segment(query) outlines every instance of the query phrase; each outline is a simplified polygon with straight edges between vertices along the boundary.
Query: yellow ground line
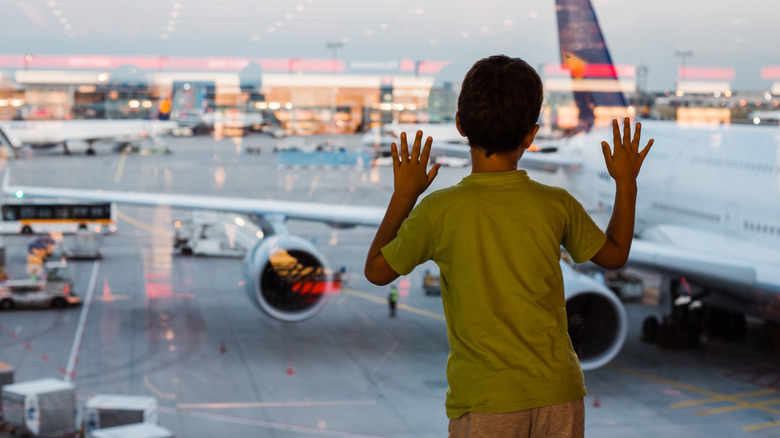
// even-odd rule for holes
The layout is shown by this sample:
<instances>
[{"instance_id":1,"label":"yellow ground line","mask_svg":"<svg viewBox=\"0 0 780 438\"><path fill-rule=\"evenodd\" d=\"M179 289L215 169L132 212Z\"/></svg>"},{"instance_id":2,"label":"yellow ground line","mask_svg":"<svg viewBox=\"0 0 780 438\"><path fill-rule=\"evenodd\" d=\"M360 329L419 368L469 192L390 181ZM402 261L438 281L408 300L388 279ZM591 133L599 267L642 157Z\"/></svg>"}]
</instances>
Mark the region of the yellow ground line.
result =
<instances>
[{"instance_id":1,"label":"yellow ground line","mask_svg":"<svg viewBox=\"0 0 780 438\"><path fill-rule=\"evenodd\" d=\"M127 154L124 152L122 152L116 174L114 179L115 183L118 183L121 179L123 172L124 167Z\"/></svg>"},{"instance_id":2,"label":"yellow ground line","mask_svg":"<svg viewBox=\"0 0 780 438\"><path fill-rule=\"evenodd\" d=\"M768 428L780 426L780 421L775 421L771 422L759 424L758 424L750 426L744 426L742 429L745 431L754 431Z\"/></svg>"},{"instance_id":3,"label":"yellow ground line","mask_svg":"<svg viewBox=\"0 0 780 438\"><path fill-rule=\"evenodd\" d=\"M746 406L761 411L775 415L780 415L780 410L769 408L765 406L766 402L762 403L750 403L742 401L735 396L729 396L668 379L659 377L625 367L614 365L607 365L611 368L629 374L688 391L701 394L706 395L718 401L729 401L734 403L738 406ZM749 426L745 426L741 429L745 431L751 431L773 427L780 426L780 421L775 421Z\"/></svg>"},{"instance_id":4,"label":"yellow ground line","mask_svg":"<svg viewBox=\"0 0 780 438\"><path fill-rule=\"evenodd\" d=\"M724 400L719 397L711 398L685 401L681 402L673 403L668 406L671 408L680 408L691 407L706 404L722 401ZM739 394L735 394L731 397L742 398L756 397L764 395L776 394L779 392L774 389L765 389L756 391L743 393Z\"/></svg>"},{"instance_id":5,"label":"yellow ground line","mask_svg":"<svg viewBox=\"0 0 780 438\"><path fill-rule=\"evenodd\" d=\"M318 402L312 401L290 402L248 402L242 403L238 402L234 403L213 403L191 404L178 404L176 408L183 409L222 409L245 408L293 407L333 406L354 405L376 405L376 400L360 400L352 401L346 400L344 401L322 401Z\"/></svg>"},{"instance_id":6,"label":"yellow ground line","mask_svg":"<svg viewBox=\"0 0 780 438\"><path fill-rule=\"evenodd\" d=\"M729 412L746 409L763 407L767 405L774 404L780 404L780 399L770 399L772 400L759 401L761 402L747 403L747 402L736 405L729 406L700 411L695 412L696 415L706 415L722 413Z\"/></svg>"},{"instance_id":7,"label":"yellow ground line","mask_svg":"<svg viewBox=\"0 0 780 438\"><path fill-rule=\"evenodd\" d=\"M145 223L131 217L125 214L117 208L117 216L123 220L135 226L155 233L164 235L168 237L172 237L174 235L171 231L149 225Z\"/></svg>"},{"instance_id":8,"label":"yellow ground line","mask_svg":"<svg viewBox=\"0 0 780 438\"><path fill-rule=\"evenodd\" d=\"M438 314L421 309L416 308L402 303L397 304L397 308L423 316L442 321L446 321L443 315ZM379 297L347 288L342 288L341 291L346 294L382 304L387 306L387 300Z\"/></svg>"}]
</instances>

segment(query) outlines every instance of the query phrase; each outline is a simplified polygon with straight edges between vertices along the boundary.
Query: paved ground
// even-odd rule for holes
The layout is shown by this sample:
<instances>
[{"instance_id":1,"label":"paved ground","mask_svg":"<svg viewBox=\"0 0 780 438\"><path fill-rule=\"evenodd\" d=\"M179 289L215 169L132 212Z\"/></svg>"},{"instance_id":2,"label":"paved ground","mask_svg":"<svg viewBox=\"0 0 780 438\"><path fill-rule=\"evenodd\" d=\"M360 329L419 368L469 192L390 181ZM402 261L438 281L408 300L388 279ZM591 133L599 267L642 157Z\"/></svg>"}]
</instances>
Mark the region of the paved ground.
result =
<instances>
[{"instance_id":1,"label":"paved ground","mask_svg":"<svg viewBox=\"0 0 780 438\"><path fill-rule=\"evenodd\" d=\"M344 266L350 274L347 286L315 319L289 325L270 319L251 304L243 290L241 259L184 257L172 254L171 224L183 211L120 206L119 232L104 239L103 260L71 263L77 291L84 296L92 289L92 299L82 307L63 310L21 310L0 313L0 360L14 367L17 381L64 376L71 370L81 403L95 393L153 395L160 401L160 423L180 437L243 436L284 437L445 437L447 422L443 407L446 385L444 370L448 350L440 300L422 293L422 269L416 270L402 286L398 318L387 317L386 289L370 285L362 276L363 257L373 236L373 229L332 230L325 225L289 222L290 231L314 242L334 266ZM587 372L587 437L751 437L780 435L779 372L771 338L765 326L752 322L745 343L706 340L700 349L664 351L638 341L643 316L658 312L657 307L637 301L626 303L631 325L627 343L618 358L605 368ZM277 168L272 148L276 141L261 135L241 139L167 138L173 154L164 156L120 155L98 148L98 156L62 155L55 150L10 163L14 184L113 189L383 206L393 190L390 168L300 169ZM5 236L10 263L20 263L28 237ZM446 186L462 178L467 170L443 168L434 186ZM80 319L85 312L83 339L75 339ZM360 140L346 137L343 145L351 150ZM562 184L561 176L538 176ZM246 153L246 147L260 148L262 153ZM78 361L70 366L72 352L76 350Z\"/></svg>"}]
</instances>

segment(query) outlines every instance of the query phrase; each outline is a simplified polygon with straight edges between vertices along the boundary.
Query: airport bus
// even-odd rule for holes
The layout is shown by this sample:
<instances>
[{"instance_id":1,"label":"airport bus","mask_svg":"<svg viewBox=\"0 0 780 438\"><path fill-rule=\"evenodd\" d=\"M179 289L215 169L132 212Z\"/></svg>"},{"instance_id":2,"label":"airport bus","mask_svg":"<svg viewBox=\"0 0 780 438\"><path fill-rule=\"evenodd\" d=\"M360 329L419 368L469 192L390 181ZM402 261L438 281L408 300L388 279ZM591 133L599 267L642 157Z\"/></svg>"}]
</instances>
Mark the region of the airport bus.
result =
<instances>
[{"instance_id":1,"label":"airport bus","mask_svg":"<svg viewBox=\"0 0 780 438\"><path fill-rule=\"evenodd\" d=\"M116 204L107 202L34 202L30 200L5 200L0 207L2 218L0 222L0 233L7 234L28 234L58 232L67 234L82 231L89 231L94 233L109 234L116 231L117 217Z\"/></svg>"}]
</instances>

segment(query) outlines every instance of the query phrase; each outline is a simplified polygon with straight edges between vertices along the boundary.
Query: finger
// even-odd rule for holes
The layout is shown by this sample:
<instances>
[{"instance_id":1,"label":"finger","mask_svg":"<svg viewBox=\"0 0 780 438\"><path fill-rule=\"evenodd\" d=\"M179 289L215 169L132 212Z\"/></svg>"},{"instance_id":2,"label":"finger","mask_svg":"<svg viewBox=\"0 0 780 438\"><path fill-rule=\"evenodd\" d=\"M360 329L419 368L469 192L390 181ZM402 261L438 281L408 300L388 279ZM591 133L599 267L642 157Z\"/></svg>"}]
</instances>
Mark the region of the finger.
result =
<instances>
[{"instance_id":1,"label":"finger","mask_svg":"<svg viewBox=\"0 0 780 438\"><path fill-rule=\"evenodd\" d=\"M636 123L635 128L634 137L633 135L632 145L633 145L635 149L638 149L641 132L641 123Z\"/></svg>"},{"instance_id":2,"label":"finger","mask_svg":"<svg viewBox=\"0 0 780 438\"><path fill-rule=\"evenodd\" d=\"M612 154L609 145L606 141L602 141L601 145L606 164L608 169L611 169L612 165Z\"/></svg>"},{"instance_id":3,"label":"finger","mask_svg":"<svg viewBox=\"0 0 780 438\"><path fill-rule=\"evenodd\" d=\"M427 137L427 138L420 157L420 162L428 164L429 160L430 152L433 140L431 136Z\"/></svg>"},{"instance_id":4,"label":"finger","mask_svg":"<svg viewBox=\"0 0 780 438\"><path fill-rule=\"evenodd\" d=\"M645 157L648 153L650 149L654 142L654 140L652 139L650 139L647 144L639 154L642 161L643 161Z\"/></svg>"},{"instance_id":5,"label":"finger","mask_svg":"<svg viewBox=\"0 0 780 438\"><path fill-rule=\"evenodd\" d=\"M391 151L393 167L398 167L399 163L400 164L397 144L395 142L391 143Z\"/></svg>"},{"instance_id":6,"label":"finger","mask_svg":"<svg viewBox=\"0 0 780 438\"><path fill-rule=\"evenodd\" d=\"M624 118L624 125L623 140L622 144L627 147L630 143L631 145L630 130L630 120L628 117Z\"/></svg>"},{"instance_id":7,"label":"finger","mask_svg":"<svg viewBox=\"0 0 780 438\"><path fill-rule=\"evenodd\" d=\"M616 149L620 143L620 132L619 125L617 119L613 119L613 144Z\"/></svg>"},{"instance_id":8,"label":"finger","mask_svg":"<svg viewBox=\"0 0 780 438\"><path fill-rule=\"evenodd\" d=\"M440 163L437 163L430 169L427 175L427 186L431 186L430 185L433 181L437 175L441 165Z\"/></svg>"},{"instance_id":9,"label":"finger","mask_svg":"<svg viewBox=\"0 0 780 438\"><path fill-rule=\"evenodd\" d=\"M411 161L414 163L418 162L420 156L421 140L423 134L421 130L418 130L415 137L412 150Z\"/></svg>"},{"instance_id":10,"label":"finger","mask_svg":"<svg viewBox=\"0 0 780 438\"><path fill-rule=\"evenodd\" d=\"M407 140L407 136L406 132L402 132L401 135L401 146L400 155L401 153L400 161L403 162L408 162L409 160L409 152Z\"/></svg>"}]
</instances>

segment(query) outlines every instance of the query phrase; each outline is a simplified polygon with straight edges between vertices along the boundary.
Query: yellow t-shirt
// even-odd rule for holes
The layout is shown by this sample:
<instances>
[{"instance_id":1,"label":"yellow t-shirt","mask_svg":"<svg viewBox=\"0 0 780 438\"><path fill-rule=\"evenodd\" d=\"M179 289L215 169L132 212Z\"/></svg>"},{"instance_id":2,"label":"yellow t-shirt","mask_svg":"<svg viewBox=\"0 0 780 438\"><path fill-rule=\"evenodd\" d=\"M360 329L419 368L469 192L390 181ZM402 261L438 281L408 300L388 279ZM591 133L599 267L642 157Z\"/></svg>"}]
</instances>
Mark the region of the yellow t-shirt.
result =
<instances>
[{"instance_id":1,"label":"yellow t-shirt","mask_svg":"<svg viewBox=\"0 0 780 438\"><path fill-rule=\"evenodd\" d=\"M563 281L559 262L562 245L576 262L588 261L604 244L606 237L587 214L579 202L563 189L544 185L531 180L523 169L509 172L471 174L454 186L434 192L422 200L403 223L395 239L382 249L385 259L398 274L405 275L427 260L434 260L440 268L443 307L446 318L450 351L447 367L448 388L446 404L448 418L458 418L467 412L500 413L568 402L586 395L582 372L568 336Z\"/></svg>"}]
</instances>

